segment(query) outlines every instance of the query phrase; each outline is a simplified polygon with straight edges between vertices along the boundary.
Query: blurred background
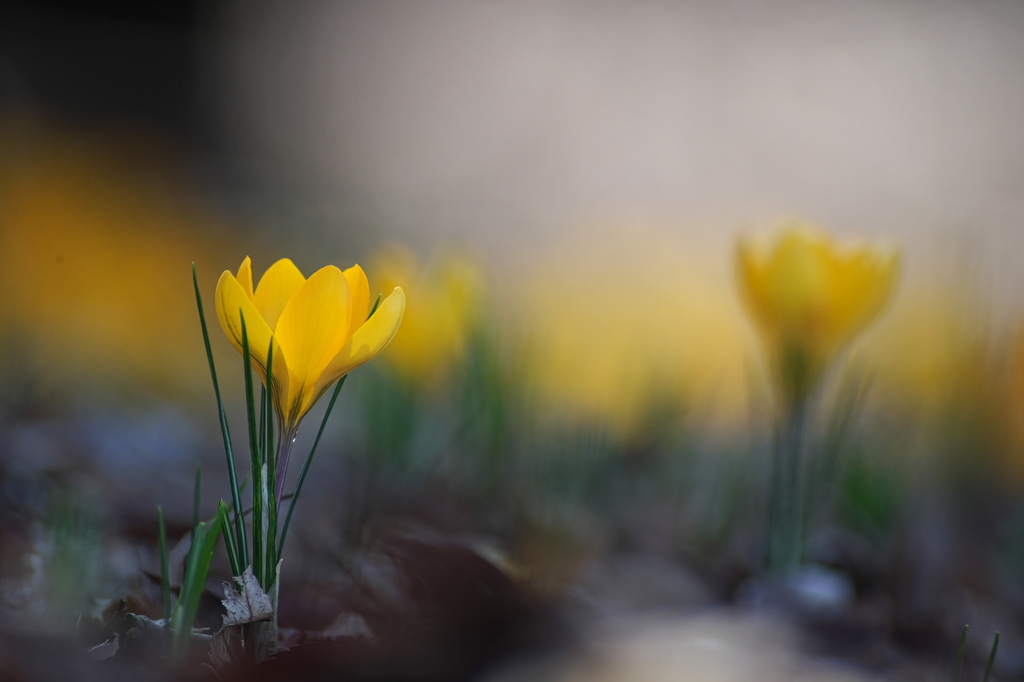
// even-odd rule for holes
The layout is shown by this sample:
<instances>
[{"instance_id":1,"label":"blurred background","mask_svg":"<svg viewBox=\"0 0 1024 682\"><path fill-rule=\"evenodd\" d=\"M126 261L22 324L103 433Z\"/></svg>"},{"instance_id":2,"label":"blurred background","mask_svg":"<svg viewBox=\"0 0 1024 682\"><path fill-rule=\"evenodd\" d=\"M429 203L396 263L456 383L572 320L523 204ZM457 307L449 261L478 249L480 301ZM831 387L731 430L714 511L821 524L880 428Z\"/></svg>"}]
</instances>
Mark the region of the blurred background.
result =
<instances>
[{"instance_id":1,"label":"blurred background","mask_svg":"<svg viewBox=\"0 0 1024 682\"><path fill-rule=\"evenodd\" d=\"M927 679L947 673L963 623L972 623L967 665L980 667L995 630L1003 632L996 676L1024 677L1024 270L1016 263L1024 248L1024 79L1024 5L1006 0L632 2L185 2L170 4L0 2L0 537L3 628L9 633L68 633L77 614L115 598L152 598L157 504L164 505L176 538L189 530L195 463L202 462L204 514L229 490L189 271L194 260L209 310L217 276L251 254L257 276L279 257L291 257L307 275L325 264L363 264L375 294L401 284L410 300L403 330L380 359L354 373L328 426L283 570L281 626L348 642L354 617L382 644L379 656L415 658L417 648L388 629L426 608L409 584L425 582L440 623L401 636L433 644L462 666L437 678L593 679L594 650L606 652L607 679L662 679L628 668L642 660L682 666L696 679L747 679L751 668L784 679ZM738 296L734 270L736 239L768 234L787 219L811 220L849 243L877 242L902 252L902 277L886 314L853 344L825 387L813 427L804 596L776 611L761 609L767 474L774 418L764 353ZM236 434L245 431L239 358L214 328L213 346ZM493 570L511 597L463 608L462 574ZM392 603L367 607L365 585L384 581ZM678 642L697 642L685 663L672 658ZM424 565L457 566L427 580ZM225 564L210 585L218 597Z\"/></svg>"}]
</instances>

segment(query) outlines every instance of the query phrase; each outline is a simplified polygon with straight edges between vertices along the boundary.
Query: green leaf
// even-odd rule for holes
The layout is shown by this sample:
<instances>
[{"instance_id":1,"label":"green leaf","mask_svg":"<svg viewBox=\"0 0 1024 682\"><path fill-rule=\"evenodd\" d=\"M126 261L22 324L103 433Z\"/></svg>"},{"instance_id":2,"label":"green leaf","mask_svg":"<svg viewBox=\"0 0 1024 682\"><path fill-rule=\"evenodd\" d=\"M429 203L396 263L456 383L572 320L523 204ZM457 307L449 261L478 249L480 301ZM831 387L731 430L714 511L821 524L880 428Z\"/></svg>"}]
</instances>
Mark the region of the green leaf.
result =
<instances>
[{"instance_id":1,"label":"green leaf","mask_svg":"<svg viewBox=\"0 0 1024 682\"><path fill-rule=\"evenodd\" d=\"M966 623L962 631L956 656L954 663L953 676L953 682L960 682L964 655L966 640L969 627Z\"/></svg>"},{"instance_id":2,"label":"green leaf","mask_svg":"<svg viewBox=\"0 0 1024 682\"><path fill-rule=\"evenodd\" d=\"M219 514L210 522L200 522L194 530L193 539L188 556L180 594L171 618L174 657L180 659L186 652L186 648L189 640L215 547L221 531L221 518Z\"/></svg>"},{"instance_id":3,"label":"green leaf","mask_svg":"<svg viewBox=\"0 0 1024 682\"><path fill-rule=\"evenodd\" d=\"M215 392L223 441L226 455L234 512L234 528L236 544L241 548L241 555L245 558L247 563L248 551L244 520L241 514L242 507L241 503L232 444L227 418L220 391L204 310L195 264L193 261L192 266L193 281L196 299L202 330L205 348Z\"/></svg>"},{"instance_id":4,"label":"green leaf","mask_svg":"<svg viewBox=\"0 0 1024 682\"><path fill-rule=\"evenodd\" d=\"M256 412L254 386L252 378L251 356L245 319L241 309L239 309L242 333L242 348L249 441L250 459L253 482L253 522L252 565L256 576L262 585L264 567L263 540L265 536L263 529L265 525L262 490L265 485L263 473L265 471L259 448L259 433Z\"/></svg>"},{"instance_id":5,"label":"green leaf","mask_svg":"<svg viewBox=\"0 0 1024 682\"><path fill-rule=\"evenodd\" d=\"M259 437L258 448L261 453L261 459L265 459L267 451L266 433L267 403L267 391L265 386L261 386L260 390L259 409L259 418L258 429Z\"/></svg>"},{"instance_id":6,"label":"green leaf","mask_svg":"<svg viewBox=\"0 0 1024 682\"><path fill-rule=\"evenodd\" d=\"M276 543L278 520L278 501L274 493L276 486L277 447L274 442L273 374L272 376L274 341L272 337L269 343L267 368L268 384L270 388L266 394L266 409L268 416L265 439L266 447L265 453L266 471L264 489L270 493L266 497L267 531L264 542L264 551L266 560L265 578L268 584L273 584L275 577L277 562L277 550Z\"/></svg>"},{"instance_id":7,"label":"green leaf","mask_svg":"<svg viewBox=\"0 0 1024 682\"><path fill-rule=\"evenodd\" d=\"M270 515L275 505L273 492L268 485L268 478L267 465L263 464L261 474L263 485L261 495L264 512L260 528L261 540L264 544L265 565L261 567L262 578L264 582L260 583L268 591L274 579L273 573L274 566L271 546L273 542L270 532Z\"/></svg>"},{"instance_id":8,"label":"green leaf","mask_svg":"<svg viewBox=\"0 0 1024 682\"><path fill-rule=\"evenodd\" d=\"M989 682L991 677L992 670L993 670L1000 637L1000 633L996 632L987 662L983 678L983 682Z\"/></svg>"},{"instance_id":9,"label":"green leaf","mask_svg":"<svg viewBox=\"0 0 1024 682\"><path fill-rule=\"evenodd\" d=\"M195 528L199 522L201 486L201 478L202 472L201 463L197 463L194 484L193 509L192 527Z\"/></svg>"},{"instance_id":10,"label":"green leaf","mask_svg":"<svg viewBox=\"0 0 1024 682\"><path fill-rule=\"evenodd\" d=\"M169 580L169 569L167 543L165 521L162 507L158 505L157 510L158 520L161 575L161 593L163 616L168 622L171 616L171 602Z\"/></svg>"},{"instance_id":11,"label":"green leaf","mask_svg":"<svg viewBox=\"0 0 1024 682\"><path fill-rule=\"evenodd\" d=\"M230 533L224 533L225 546L227 553L233 576L241 575L244 568L238 554L238 549L232 534ZM221 498L218 508L218 516L222 528L230 528L228 512L228 508L224 500Z\"/></svg>"}]
</instances>

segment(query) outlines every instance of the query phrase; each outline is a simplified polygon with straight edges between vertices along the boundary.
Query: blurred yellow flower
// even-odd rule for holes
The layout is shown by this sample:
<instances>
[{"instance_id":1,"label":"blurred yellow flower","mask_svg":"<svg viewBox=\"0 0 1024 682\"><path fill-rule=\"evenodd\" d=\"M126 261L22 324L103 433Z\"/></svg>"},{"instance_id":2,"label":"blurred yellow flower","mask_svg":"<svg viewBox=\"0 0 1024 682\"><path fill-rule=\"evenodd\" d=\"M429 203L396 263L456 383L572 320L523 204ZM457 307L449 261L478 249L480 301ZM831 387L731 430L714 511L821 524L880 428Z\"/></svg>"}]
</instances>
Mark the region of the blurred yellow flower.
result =
<instances>
[{"instance_id":1,"label":"blurred yellow flower","mask_svg":"<svg viewBox=\"0 0 1024 682\"><path fill-rule=\"evenodd\" d=\"M209 378L201 364L194 362L195 353L202 353L202 342L194 335L195 299L188 282L188 261L203 265L219 258L229 245L229 224L206 206L184 173L179 153L170 144L144 134L66 129L36 121L0 115L0 234L0 287L5 293L0 309L0 353L32 360L17 365L31 372L33 384L60 393L99 382L123 389L109 396L150 394L187 400L208 388ZM154 292L159 292L159 302L154 306Z\"/></svg>"},{"instance_id":2,"label":"blurred yellow flower","mask_svg":"<svg viewBox=\"0 0 1024 682\"><path fill-rule=\"evenodd\" d=\"M890 298L899 272L899 254L867 246L839 248L823 230L807 224L787 225L771 248L740 240L737 251L737 268L741 292L750 312L769 347L788 400L807 396L839 351L876 318Z\"/></svg>"},{"instance_id":3,"label":"blurred yellow flower","mask_svg":"<svg viewBox=\"0 0 1024 682\"><path fill-rule=\"evenodd\" d=\"M392 245L378 252L372 259L375 280L384 290L400 281L407 287L415 305L408 312L385 357L386 361L401 376L416 383L424 383L441 378L464 353L469 332L475 323L479 312L483 278L475 261L466 255L454 252L441 253L428 265L421 264L412 252L402 246Z\"/></svg>"},{"instance_id":4,"label":"blurred yellow flower","mask_svg":"<svg viewBox=\"0 0 1024 682\"><path fill-rule=\"evenodd\" d=\"M652 419L667 405L680 405L678 412L713 430L727 425L719 419L745 419L747 402L744 367L735 360L742 352L745 323L734 293L731 267L702 255L715 248L699 230L682 230L677 222L648 217L611 215L591 218L565 228L560 236L517 268L530 274L510 283L526 343L524 375L547 417L596 425L616 437L636 442L650 436Z\"/></svg>"},{"instance_id":5,"label":"blurred yellow flower","mask_svg":"<svg viewBox=\"0 0 1024 682\"><path fill-rule=\"evenodd\" d=\"M268 269L254 290L250 257L245 257L235 276L227 270L219 278L216 293L217 315L223 330L236 349L242 351L242 321L244 317L252 359L265 383L269 352L273 346L272 379L274 401L285 433L293 432L304 415L333 383L360 365L372 359L390 343L402 322L406 301L403 289L397 286L368 320L370 296L367 278L360 266L354 265L343 272L335 266L325 266L306 279L290 259L280 259Z\"/></svg>"}]
</instances>

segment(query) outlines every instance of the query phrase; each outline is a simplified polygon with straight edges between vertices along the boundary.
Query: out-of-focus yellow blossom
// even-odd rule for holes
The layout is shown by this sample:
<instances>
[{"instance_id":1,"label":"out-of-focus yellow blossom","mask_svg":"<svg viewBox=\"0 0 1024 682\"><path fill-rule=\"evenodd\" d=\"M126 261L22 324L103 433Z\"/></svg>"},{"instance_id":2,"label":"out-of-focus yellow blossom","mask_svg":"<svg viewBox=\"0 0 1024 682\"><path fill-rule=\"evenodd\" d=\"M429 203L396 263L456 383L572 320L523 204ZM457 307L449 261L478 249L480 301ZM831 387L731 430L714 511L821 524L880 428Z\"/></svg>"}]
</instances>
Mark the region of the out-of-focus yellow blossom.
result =
<instances>
[{"instance_id":1,"label":"out-of-focus yellow blossom","mask_svg":"<svg viewBox=\"0 0 1024 682\"><path fill-rule=\"evenodd\" d=\"M877 317L891 297L899 272L899 254L868 246L840 247L823 231L809 224L791 224L786 226L772 246L740 240L737 250L737 268L741 292L751 314L768 345L787 400L801 399L813 389L838 352Z\"/></svg>"},{"instance_id":2,"label":"out-of-focus yellow blossom","mask_svg":"<svg viewBox=\"0 0 1024 682\"><path fill-rule=\"evenodd\" d=\"M600 423L614 433L631 438L648 428L651 407L661 401L679 401L680 410L698 410L705 425L715 424L720 417L743 419L747 415L743 364L735 360L743 354L745 323L730 286L731 271L702 254L712 247L701 239L699 244L681 237L678 224L629 217L583 223L544 256L529 263L530 273L521 280L522 320L530 342L531 373L546 413Z\"/></svg>"},{"instance_id":3,"label":"out-of-focus yellow blossom","mask_svg":"<svg viewBox=\"0 0 1024 682\"><path fill-rule=\"evenodd\" d=\"M301 419L331 385L352 370L379 354L393 339L401 324L407 302L402 287L396 287L368 320L370 297L368 281L360 266L355 265L343 271L331 265L322 268L306 279L290 259L280 259L268 269L254 290L250 257L245 257L236 276L225 270L218 282L216 294L217 315L226 336L242 352L242 320L244 316L251 356L265 383L270 350L273 346L272 383L275 405L285 433L294 431Z\"/></svg>"},{"instance_id":4,"label":"out-of-focus yellow blossom","mask_svg":"<svg viewBox=\"0 0 1024 682\"><path fill-rule=\"evenodd\" d=\"M68 385L99 380L121 386L145 386L147 390L173 394L207 389L208 375L195 357L202 354L202 345L195 333L195 300L189 285L189 261L210 262L227 246L225 225L193 193L174 149L158 138L137 133L90 133L66 130L26 120L0 119L0 250L0 285L5 293L0 309L0 346L15 341L25 350L35 383Z\"/></svg>"},{"instance_id":5,"label":"out-of-focus yellow blossom","mask_svg":"<svg viewBox=\"0 0 1024 682\"><path fill-rule=\"evenodd\" d=\"M413 382L422 384L442 378L456 361L464 355L468 334L478 320L483 284L483 277L475 261L467 255L454 252L442 252L429 265L423 266L411 251L401 246L391 245L378 252L371 259L375 281L385 290L399 282L406 286L413 302L385 357L386 362L400 375Z\"/></svg>"}]
</instances>

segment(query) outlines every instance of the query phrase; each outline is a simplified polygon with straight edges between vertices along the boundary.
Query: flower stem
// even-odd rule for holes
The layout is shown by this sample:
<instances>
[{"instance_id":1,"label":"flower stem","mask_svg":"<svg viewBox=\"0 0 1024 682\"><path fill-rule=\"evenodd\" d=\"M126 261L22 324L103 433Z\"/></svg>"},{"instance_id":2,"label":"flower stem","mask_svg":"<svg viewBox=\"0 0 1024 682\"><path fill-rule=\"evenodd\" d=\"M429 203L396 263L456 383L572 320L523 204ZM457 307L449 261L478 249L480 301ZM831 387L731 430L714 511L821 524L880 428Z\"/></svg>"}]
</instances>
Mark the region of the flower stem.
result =
<instances>
[{"instance_id":1,"label":"flower stem","mask_svg":"<svg viewBox=\"0 0 1024 682\"><path fill-rule=\"evenodd\" d=\"M808 409L806 398L802 396L787 402L776 437L772 477L773 486L771 504L770 527L769 570L776 575L789 576L799 569L802 557L804 502L804 466Z\"/></svg>"},{"instance_id":2,"label":"flower stem","mask_svg":"<svg viewBox=\"0 0 1024 682\"><path fill-rule=\"evenodd\" d=\"M279 507L283 493L285 480L288 468L292 447L296 438L297 432L297 428L293 427L289 429L282 428L280 432L280 438L278 444L276 460L275 485L275 499Z\"/></svg>"}]
</instances>

